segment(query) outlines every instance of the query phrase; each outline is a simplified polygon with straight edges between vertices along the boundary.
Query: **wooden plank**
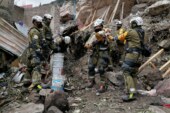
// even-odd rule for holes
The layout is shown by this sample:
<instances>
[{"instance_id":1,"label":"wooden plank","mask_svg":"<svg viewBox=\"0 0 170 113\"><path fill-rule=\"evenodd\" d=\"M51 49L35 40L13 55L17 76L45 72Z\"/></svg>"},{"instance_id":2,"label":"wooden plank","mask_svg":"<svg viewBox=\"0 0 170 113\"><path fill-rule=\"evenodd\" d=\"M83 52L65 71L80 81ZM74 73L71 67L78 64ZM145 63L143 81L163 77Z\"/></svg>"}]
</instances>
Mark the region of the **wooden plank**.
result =
<instances>
[{"instance_id":1,"label":"wooden plank","mask_svg":"<svg viewBox=\"0 0 170 113\"><path fill-rule=\"evenodd\" d=\"M146 61L143 65L140 66L138 70L139 72L143 70L152 60L156 58L164 52L164 49L162 49L160 50Z\"/></svg>"},{"instance_id":2,"label":"wooden plank","mask_svg":"<svg viewBox=\"0 0 170 113\"><path fill-rule=\"evenodd\" d=\"M112 14L110 20L110 22L112 22L116 14L120 1L121 0L117 0L117 2Z\"/></svg>"},{"instance_id":3,"label":"wooden plank","mask_svg":"<svg viewBox=\"0 0 170 113\"><path fill-rule=\"evenodd\" d=\"M156 70L157 69L154 63L150 62L149 63L154 70Z\"/></svg>"},{"instance_id":4,"label":"wooden plank","mask_svg":"<svg viewBox=\"0 0 170 113\"><path fill-rule=\"evenodd\" d=\"M101 18L102 19L104 20L105 15L106 15L108 7L104 12Z\"/></svg>"},{"instance_id":5,"label":"wooden plank","mask_svg":"<svg viewBox=\"0 0 170 113\"><path fill-rule=\"evenodd\" d=\"M104 21L106 21L109 11L111 7L110 4L108 8L108 9L104 18Z\"/></svg>"},{"instance_id":6,"label":"wooden plank","mask_svg":"<svg viewBox=\"0 0 170 113\"><path fill-rule=\"evenodd\" d=\"M93 22L96 15L97 9L100 3L100 0L98 0L97 7L96 5L95 11L92 18L91 23Z\"/></svg>"},{"instance_id":7,"label":"wooden plank","mask_svg":"<svg viewBox=\"0 0 170 113\"><path fill-rule=\"evenodd\" d=\"M170 75L170 68L168 68L168 70L161 76L164 78L169 75Z\"/></svg>"},{"instance_id":8,"label":"wooden plank","mask_svg":"<svg viewBox=\"0 0 170 113\"><path fill-rule=\"evenodd\" d=\"M169 67L170 67L170 60L169 61L168 60L165 64L158 69L161 71L163 71Z\"/></svg>"},{"instance_id":9,"label":"wooden plank","mask_svg":"<svg viewBox=\"0 0 170 113\"><path fill-rule=\"evenodd\" d=\"M122 5L122 9L120 15L120 20L124 19L123 18L124 12L124 8L125 2L123 2Z\"/></svg>"}]
</instances>

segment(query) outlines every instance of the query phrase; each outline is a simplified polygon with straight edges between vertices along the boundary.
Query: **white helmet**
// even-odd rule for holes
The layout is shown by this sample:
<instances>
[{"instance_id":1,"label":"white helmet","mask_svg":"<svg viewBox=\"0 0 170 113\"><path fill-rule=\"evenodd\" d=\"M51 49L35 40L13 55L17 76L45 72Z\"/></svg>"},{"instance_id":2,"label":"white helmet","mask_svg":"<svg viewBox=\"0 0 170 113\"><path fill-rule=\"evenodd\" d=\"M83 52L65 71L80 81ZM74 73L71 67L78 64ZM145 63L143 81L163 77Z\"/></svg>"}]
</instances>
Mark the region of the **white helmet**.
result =
<instances>
[{"instance_id":1,"label":"white helmet","mask_svg":"<svg viewBox=\"0 0 170 113\"><path fill-rule=\"evenodd\" d=\"M94 23L94 27L101 25L103 25L104 21L105 20L99 19L97 19Z\"/></svg>"},{"instance_id":2,"label":"white helmet","mask_svg":"<svg viewBox=\"0 0 170 113\"><path fill-rule=\"evenodd\" d=\"M71 38L69 36L65 36L64 38L64 42L67 44L69 44L71 42Z\"/></svg>"},{"instance_id":3,"label":"white helmet","mask_svg":"<svg viewBox=\"0 0 170 113\"><path fill-rule=\"evenodd\" d=\"M143 19L140 17L134 17L130 20L130 24L131 23L135 21L136 22L138 26L142 26L143 24Z\"/></svg>"},{"instance_id":4,"label":"white helmet","mask_svg":"<svg viewBox=\"0 0 170 113\"><path fill-rule=\"evenodd\" d=\"M116 23L116 25L122 25L122 22L118 20Z\"/></svg>"},{"instance_id":5,"label":"white helmet","mask_svg":"<svg viewBox=\"0 0 170 113\"><path fill-rule=\"evenodd\" d=\"M52 15L48 14L44 14L44 17L48 19L52 19L54 17Z\"/></svg>"},{"instance_id":6,"label":"white helmet","mask_svg":"<svg viewBox=\"0 0 170 113\"><path fill-rule=\"evenodd\" d=\"M43 17L36 15L32 17L32 23L34 20L38 22L42 22L42 18Z\"/></svg>"}]
</instances>

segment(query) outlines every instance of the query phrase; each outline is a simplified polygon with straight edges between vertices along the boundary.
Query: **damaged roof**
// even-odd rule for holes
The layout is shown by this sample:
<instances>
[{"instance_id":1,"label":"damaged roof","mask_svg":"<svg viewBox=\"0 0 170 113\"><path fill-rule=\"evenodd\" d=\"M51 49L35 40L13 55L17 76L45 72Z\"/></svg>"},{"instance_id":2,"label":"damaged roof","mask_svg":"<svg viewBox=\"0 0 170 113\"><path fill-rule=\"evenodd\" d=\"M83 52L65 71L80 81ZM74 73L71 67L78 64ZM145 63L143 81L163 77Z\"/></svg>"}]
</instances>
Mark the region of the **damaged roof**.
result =
<instances>
[{"instance_id":1,"label":"damaged roof","mask_svg":"<svg viewBox=\"0 0 170 113\"><path fill-rule=\"evenodd\" d=\"M0 20L0 49L2 49L7 52L11 53L17 56L21 56L22 54L28 46L29 42L28 43L28 38L26 37L17 30L11 25L3 19L1 17Z\"/></svg>"}]
</instances>

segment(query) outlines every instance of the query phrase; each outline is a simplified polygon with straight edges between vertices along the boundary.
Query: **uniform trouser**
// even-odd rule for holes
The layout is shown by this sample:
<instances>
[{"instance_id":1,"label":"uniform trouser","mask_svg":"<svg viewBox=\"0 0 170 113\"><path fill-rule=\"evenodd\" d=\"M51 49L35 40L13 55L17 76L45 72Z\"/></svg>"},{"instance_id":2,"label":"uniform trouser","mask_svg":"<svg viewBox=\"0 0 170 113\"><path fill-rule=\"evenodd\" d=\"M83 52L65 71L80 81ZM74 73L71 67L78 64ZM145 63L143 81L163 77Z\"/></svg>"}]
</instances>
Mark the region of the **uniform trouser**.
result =
<instances>
[{"instance_id":1,"label":"uniform trouser","mask_svg":"<svg viewBox=\"0 0 170 113\"><path fill-rule=\"evenodd\" d=\"M99 51L97 55L95 54L96 55L92 54L90 57L88 63L88 71L89 69L88 73L90 78L94 78L95 73L95 69L97 66L98 70L99 74L100 74L101 80L102 82L104 79L103 74L104 76L105 69L108 65L110 60L109 59L110 55L109 57L109 52L107 51Z\"/></svg>"},{"instance_id":2,"label":"uniform trouser","mask_svg":"<svg viewBox=\"0 0 170 113\"><path fill-rule=\"evenodd\" d=\"M138 68L140 65L140 61L138 61L140 54L136 53L129 53L125 55L125 59L123 64L122 66L124 79L125 81L125 86L128 93L132 93L136 91L136 87L137 79Z\"/></svg>"},{"instance_id":3,"label":"uniform trouser","mask_svg":"<svg viewBox=\"0 0 170 113\"><path fill-rule=\"evenodd\" d=\"M137 79L136 76L136 72L134 71L135 72L124 71L123 74L125 82L125 85L127 93L131 93L135 92L136 88Z\"/></svg>"},{"instance_id":4,"label":"uniform trouser","mask_svg":"<svg viewBox=\"0 0 170 113\"><path fill-rule=\"evenodd\" d=\"M40 69L41 68L40 63L40 58L36 56L38 55L34 54L33 53L32 57L29 62L30 62L29 65L32 69L31 69L32 83L32 84L30 88L31 89L36 85L40 83L41 82L41 78Z\"/></svg>"}]
</instances>

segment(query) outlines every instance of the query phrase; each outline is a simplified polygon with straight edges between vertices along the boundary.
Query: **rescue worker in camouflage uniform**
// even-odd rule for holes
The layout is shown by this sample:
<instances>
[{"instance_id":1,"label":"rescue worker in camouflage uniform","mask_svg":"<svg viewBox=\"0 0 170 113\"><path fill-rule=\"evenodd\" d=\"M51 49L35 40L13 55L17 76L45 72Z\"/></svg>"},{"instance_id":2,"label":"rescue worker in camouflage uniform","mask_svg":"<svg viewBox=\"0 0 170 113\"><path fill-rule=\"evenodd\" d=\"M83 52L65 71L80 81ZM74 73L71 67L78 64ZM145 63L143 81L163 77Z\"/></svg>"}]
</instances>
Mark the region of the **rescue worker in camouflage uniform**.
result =
<instances>
[{"instance_id":1,"label":"rescue worker in camouflage uniform","mask_svg":"<svg viewBox=\"0 0 170 113\"><path fill-rule=\"evenodd\" d=\"M41 81L40 66L41 63L40 58L42 55L42 51L41 53L42 47L41 49L40 42L42 37L41 37L42 21L42 17L41 17L37 15L33 16L32 19L33 27L31 27L28 33L29 41L29 56L28 58L29 62L28 67L32 70L30 70L32 77L32 83L29 87L29 91L33 90L34 87L39 85Z\"/></svg>"},{"instance_id":2,"label":"rescue worker in camouflage uniform","mask_svg":"<svg viewBox=\"0 0 170 113\"><path fill-rule=\"evenodd\" d=\"M132 101L136 99L136 89L137 75L138 69L140 65L142 60L141 57L142 56L141 51L141 41L140 37L141 35L144 39L144 30L142 28L143 23L143 19L140 17L135 17L131 19L130 22L131 29L127 30L126 32L119 36L115 37L114 36L114 40L117 40L124 41L125 45L126 52L125 55L124 61L122 66L124 78L125 80L125 84L127 92L127 94L123 96L122 95L122 100L126 102L128 101Z\"/></svg>"},{"instance_id":3,"label":"rescue worker in camouflage uniform","mask_svg":"<svg viewBox=\"0 0 170 113\"><path fill-rule=\"evenodd\" d=\"M97 68L100 75L101 80L100 81L99 88L97 89L97 93L101 93L105 92L106 88L106 78L104 76L105 69L108 67L109 61L109 42L106 37L105 32L103 29L103 22L105 22L101 19L97 19L94 23L94 27L95 33L92 34L92 37L95 37L95 39L92 43L91 45L86 45L85 47L92 50L92 54L90 56L88 63L88 75L89 75L87 87L90 88L92 88L95 84L95 69Z\"/></svg>"},{"instance_id":4,"label":"rescue worker in camouflage uniform","mask_svg":"<svg viewBox=\"0 0 170 113\"><path fill-rule=\"evenodd\" d=\"M53 42L53 36L52 31L50 27L50 24L53 18L52 15L48 14L44 14L43 21L43 25L42 34L43 40L41 46L43 47L43 51L42 49L44 58L47 62L49 59L49 55L50 57L51 50L55 49L55 46Z\"/></svg>"}]
</instances>

